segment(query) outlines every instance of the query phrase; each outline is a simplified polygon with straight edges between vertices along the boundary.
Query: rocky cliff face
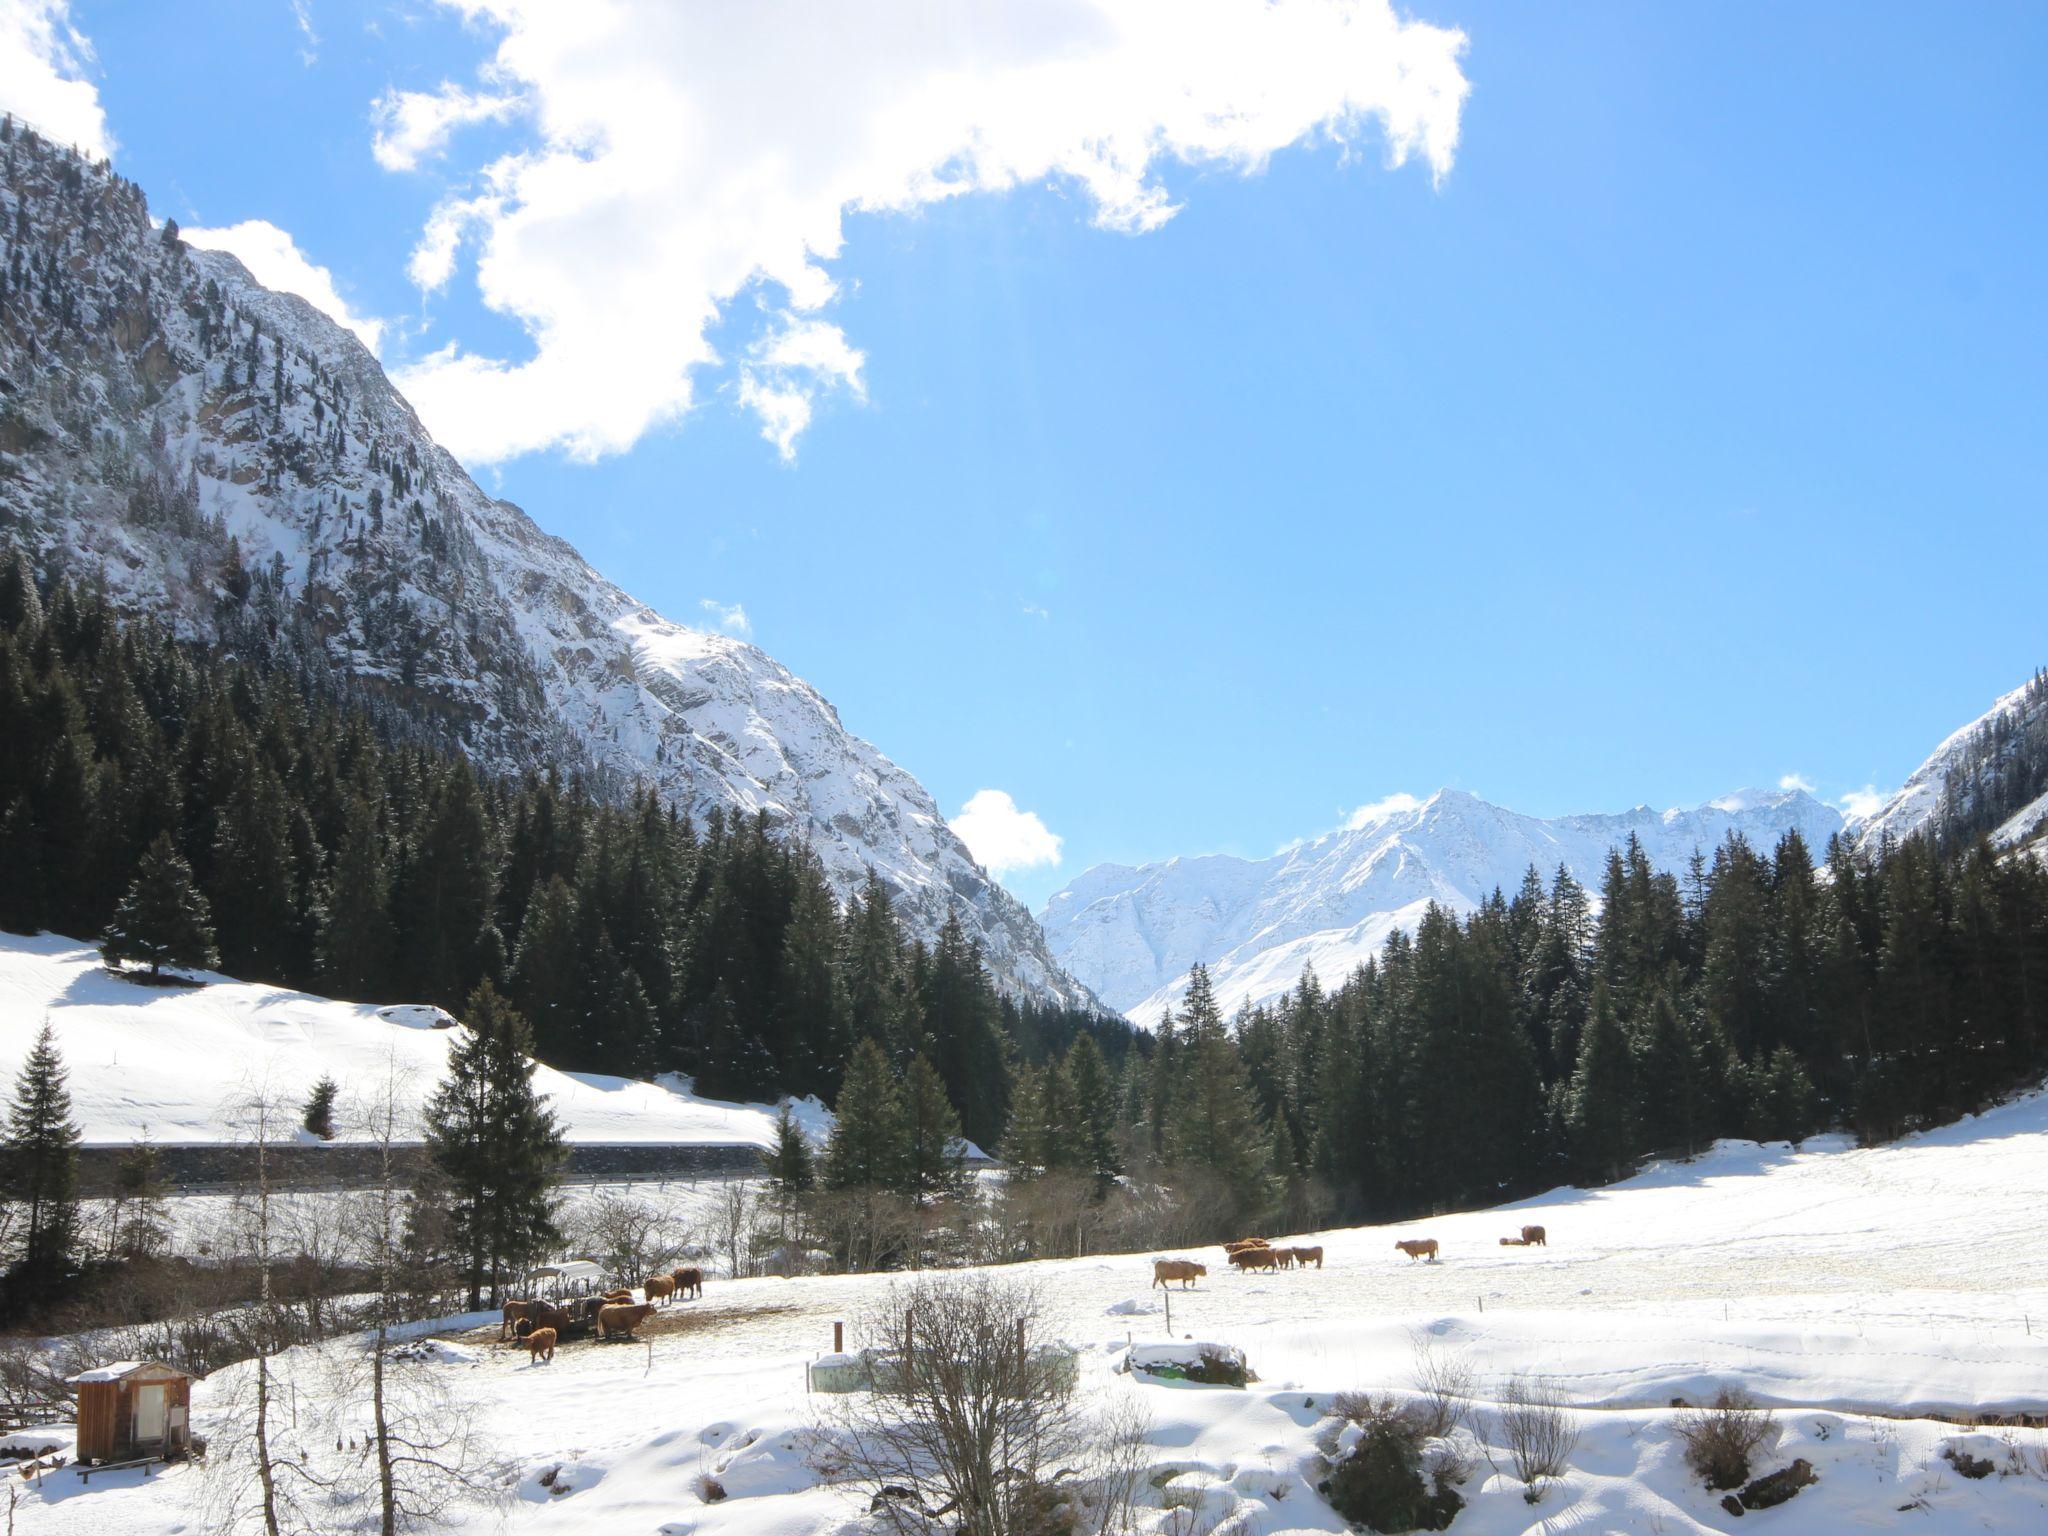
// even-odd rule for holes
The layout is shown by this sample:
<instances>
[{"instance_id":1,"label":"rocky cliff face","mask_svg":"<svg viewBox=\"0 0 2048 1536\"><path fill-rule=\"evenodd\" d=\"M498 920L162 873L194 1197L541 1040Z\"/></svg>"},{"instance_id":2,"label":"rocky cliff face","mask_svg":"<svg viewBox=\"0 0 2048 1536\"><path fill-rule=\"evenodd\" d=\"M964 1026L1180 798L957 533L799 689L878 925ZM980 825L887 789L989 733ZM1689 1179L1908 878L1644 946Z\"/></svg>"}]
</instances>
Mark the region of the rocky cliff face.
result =
<instances>
[{"instance_id":1,"label":"rocky cliff face","mask_svg":"<svg viewBox=\"0 0 2048 1536\"><path fill-rule=\"evenodd\" d=\"M649 781L691 811L761 812L815 846L842 897L876 867L913 930L931 936L957 910L1002 984L1032 998L1083 1004L1088 996L1053 960L1031 915L978 867L918 781L844 726L829 701L754 645L670 622L611 583L514 505L489 497L433 439L358 340L300 299L263 289L232 256L194 250L151 224L138 187L17 129L0 148L0 539L23 543L44 570L101 578L125 606L155 615L196 639L281 647L364 686L501 769L564 764L624 782Z\"/></svg>"},{"instance_id":2,"label":"rocky cliff face","mask_svg":"<svg viewBox=\"0 0 2048 1536\"><path fill-rule=\"evenodd\" d=\"M1547 878L1562 864L1596 892L1610 850L1636 835L1657 868L1681 873L1695 848L1708 855L1734 831L1767 850L1788 830L1798 829L1819 853L1842 824L1841 814L1800 791L1743 791L1691 809L1540 819L1505 810L1462 791L1444 790L1420 804L1305 842L1262 861L1223 856L1183 858L1137 867L1099 865L1053 896L1039 916L1056 958L1110 1005L1142 1025L1156 1025L1161 1008L1179 1002L1191 964L1206 961L1222 1005L1267 1001L1296 984L1307 965L1332 985L1378 950L1395 929L1411 929L1431 901L1462 914L1498 888L1512 894L1531 865Z\"/></svg>"}]
</instances>

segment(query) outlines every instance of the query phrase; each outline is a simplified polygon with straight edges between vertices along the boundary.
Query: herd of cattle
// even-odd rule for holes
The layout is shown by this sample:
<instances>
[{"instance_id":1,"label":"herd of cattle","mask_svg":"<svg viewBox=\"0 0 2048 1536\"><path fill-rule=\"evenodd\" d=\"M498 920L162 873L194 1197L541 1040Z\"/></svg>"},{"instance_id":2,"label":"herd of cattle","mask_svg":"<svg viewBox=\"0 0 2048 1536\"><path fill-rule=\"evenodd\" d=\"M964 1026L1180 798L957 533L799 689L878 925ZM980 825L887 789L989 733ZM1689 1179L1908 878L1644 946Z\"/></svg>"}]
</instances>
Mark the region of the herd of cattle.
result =
<instances>
[{"instance_id":1,"label":"herd of cattle","mask_svg":"<svg viewBox=\"0 0 2048 1536\"><path fill-rule=\"evenodd\" d=\"M1258 1236L1224 1244L1225 1254L1231 1266L1242 1271L1316 1267L1323 1268L1322 1246L1277 1246ZM1153 1286L1163 1288L1176 1280L1186 1290L1209 1273L1206 1265L1189 1259L1155 1259ZM1434 1264L1440 1257L1440 1243L1434 1238L1396 1240L1395 1248L1411 1258ZM1501 1237L1501 1246L1547 1246L1547 1233L1543 1225L1523 1225L1519 1237Z\"/></svg>"},{"instance_id":2,"label":"herd of cattle","mask_svg":"<svg viewBox=\"0 0 2048 1536\"><path fill-rule=\"evenodd\" d=\"M703 1271L691 1266L648 1277L641 1288L646 1300L635 1303L632 1289L616 1289L564 1305L542 1300L509 1300L503 1304L500 1340L515 1339L528 1350L531 1363L551 1362L558 1342L593 1331L599 1341L632 1338L635 1329L671 1297L702 1298ZM1263 1237L1251 1237L1224 1244L1228 1264L1240 1271L1323 1267L1324 1253L1322 1246L1276 1246ZM1163 1288L1176 1281L1186 1290L1208 1274L1207 1266L1191 1259L1154 1259L1154 1286ZM1436 1238L1396 1240L1395 1247L1413 1260L1437 1263L1441 1248ZM1524 1225L1518 1237L1501 1237L1501 1246L1547 1246L1547 1233L1542 1225Z\"/></svg>"},{"instance_id":3,"label":"herd of cattle","mask_svg":"<svg viewBox=\"0 0 2048 1536\"><path fill-rule=\"evenodd\" d=\"M500 1340L515 1339L528 1350L531 1363L552 1361L557 1343L593 1331L599 1341L632 1338L635 1329L658 1309L658 1304L673 1297L703 1297L703 1273L700 1268L689 1267L647 1277L642 1289L646 1301L635 1303L632 1289L617 1289L562 1305L544 1300L509 1300L503 1304Z\"/></svg>"}]
</instances>

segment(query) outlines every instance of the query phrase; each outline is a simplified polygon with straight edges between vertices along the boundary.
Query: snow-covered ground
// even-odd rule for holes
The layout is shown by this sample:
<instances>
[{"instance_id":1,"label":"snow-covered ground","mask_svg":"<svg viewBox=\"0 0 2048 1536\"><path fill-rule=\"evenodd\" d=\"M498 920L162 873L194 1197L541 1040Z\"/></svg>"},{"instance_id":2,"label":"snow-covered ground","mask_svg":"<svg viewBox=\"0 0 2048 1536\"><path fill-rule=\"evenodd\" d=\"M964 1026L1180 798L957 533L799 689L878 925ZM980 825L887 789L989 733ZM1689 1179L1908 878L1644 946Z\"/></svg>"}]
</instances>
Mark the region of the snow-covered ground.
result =
<instances>
[{"instance_id":1,"label":"snow-covered ground","mask_svg":"<svg viewBox=\"0 0 2048 1536\"><path fill-rule=\"evenodd\" d=\"M0 1081L11 1083L46 1018L69 1070L75 1120L87 1144L126 1145L145 1132L157 1144L233 1142L244 1138L247 1119L238 1107L259 1092L297 1110L323 1075L332 1075L342 1088L336 1122L343 1140L352 1139L350 1101L374 1099L394 1073L404 1102L421 1105L444 1077L454 1022L436 1008L351 1003L208 975L202 987L148 987L107 974L95 949L65 937L0 935ZM573 1142L773 1145L775 1109L704 1099L673 1078L654 1083L596 1074L570 1074L541 1065L535 1076ZM823 1111L805 1104L807 1128L821 1133Z\"/></svg>"},{"instance_id":2,"label":"snow-covered ground","mask_svg":"<svg viewBox=\"0 0 2048 1536\"><path fill-rule=\"evenodd\" d=\"M1744 1517L1777 1532L2036 1532L2048 1528L2048 1432L1978 1432L1928 1416L2048 1410L2048 1283L2039 1260L2048 1247L2048 1096L2037 1094L1984 1116L1889 1147L1723 1145L1690 1165L1660 1165L1604 1191L1563 1190L1502 1210L1312 1235L1327 1250L1324 1269L1241 1276L1208 1249L1209 1277L1172 1298L1172 1332L1239 1346L1260 1379L1247 1391L1138 1384L1113 1369L1128 1343L1168 1336L1147 1254L1040 1263L1003 1271L1040 1289L1060 1333L1081 1349L1083 1402L1134 1390L1151 1410L1154 1460L1183 1474L1151 1499L1192 1504L1199 1518L1149 1507L1142 1529L1157 1536L1343 1528L1315 1491L1332 1392L1410 1387L1418 1337L1476 1370L1479 1439L1500 1445L1490 1393L1510 1373L1540 1376L1570 1398L1581 1436L1565 1477L1532 1506L1514 1479L1478 1460L1454 1532L1693 1532L1737 1527L1684 1467L1669 1404L1738 1384L1779 1410L1780 1438L1756 1470L1807 1457L1821 1479L1782 1509ZM746 1536L825 1536L862 1512L807 1471L794 1438L825 1399L806 1396L804 1364L830 1348L832 1322L858 1319L893 1282L872 1276L712 1283L686 1329L651 1335L651 1349L569 1344L545 1367L477 1332L456 1337L433 1366L455 1397L475 1405L511 1490L510 1529ZM67 1473L52 1476L29 1529L101 1536L195 1528L200 1473L180 1467L153 1477L107 1476L81 1491ZM195 1420L202 1433L232 1385L233 1370L198 1388ZM1941 1454L1954 1443L1998 1465L1984 1480L1963 1479ZM1441 1263L1411 1263L1392 1244L1410 1234L1440 1239ZM1548 1228L1548 1248L1502 1248L1497 1241L1531 1220ZM707 1505L694 1490L700 1473L715 1474L730 1497ZM538 1477L556 1467L567 1494L544 1491ZM468 1528L489 1529L497 1517L478 1510Z\"/></svg>"}]
</instances>

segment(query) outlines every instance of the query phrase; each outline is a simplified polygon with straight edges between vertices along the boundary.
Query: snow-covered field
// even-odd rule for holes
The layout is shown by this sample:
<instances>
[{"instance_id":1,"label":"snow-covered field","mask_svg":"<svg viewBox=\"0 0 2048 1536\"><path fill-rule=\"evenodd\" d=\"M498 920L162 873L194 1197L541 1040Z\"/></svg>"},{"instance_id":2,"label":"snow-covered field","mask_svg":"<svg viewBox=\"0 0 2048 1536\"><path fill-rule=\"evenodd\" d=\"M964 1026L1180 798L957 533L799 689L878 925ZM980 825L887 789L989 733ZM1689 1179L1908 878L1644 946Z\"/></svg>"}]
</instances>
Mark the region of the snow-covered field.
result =
<instances>
[{"instance_id":1,"label":"snow-covered field","mask_svg":"<svg viewBox=\"0 0 2048 1536\"><path fill-rule=\"evenodd\" d=\"M2048 1248L2048 1096L2037 1094L1969 1122L1883 1149L1724 1144L1691 1165L1661 1165L1609 1190L1556 1192L1505 1210L1314 1235L1327 1253L1325 1269L1240 1276L1208 1250L1209 1277L1172 1300L1172 1332L1240 1346L1260 1378L1248 1391L1131 1384L1112 1369L1128 1343L1167 1336L1147 1254L1040 1263L1003 1272L1039 1287L1062 1335L1081 1349L1083 1397L1135 1390L1150 1409L1154 1460L1183 1474L1153 1494L1143 1529L1165 1536L1342 1529L1316 1491L1330 1393L1411 1386L1417 1337L1474 1367L1482 1400L1510 1373L1540 1376L1571 1399L1581 1436L1565 1477L1532 1506L1513 1477L1478 1459L1455 1532L1692 1532L1736 1527L1683 1464L1669 1403L1739 1384L1780 1411L1780 1438L1756 1470L1807 1457L1821 1478L1784 1508L1744 1516L1759 1529L1789 1532L2048 1530L2048 1431L1996 1433L1929 1418L2048 1408L2048 1283L2039 1261ZM876 1276L712 1283L688 1330L653 1334L650 1349L569 1344L545 1367L483 1332L458 1335L433 1366L456 1397L476 1406L513 1495L504 1518L512 1530L774 1536L834 1532L863 1511L808 1472L794 1440L823 1398L806 1398L804 1364L830 1348L833 1321L858 1319L893 1283ZM68 1472L51 1476L26 1528L54 1533L196 1531L200 1473L179 1467L147 1480L119 1473L80 1490ZM1992 1476L1966 1480L1941 1455L1953 1443L1995 1462ZM1411 1263L1392 1244L1406 1234L1438 1237L1442 1263ZM224 1372L194 1397L202 1433L236 1373ZM1549 1248L1499 1247L1526 1220L1548 1227ZM730 1497L707 1505L694 1490L700 1472L716 1475ZM1498 1447L1497 1413L1482 1401L1475 1431ZM467 1528L489 1530L500 1516L478 1509Z\"/></svg>"},{"instance_id":2,"label":"snow-covered field","mask_svg":"<svg viewBox=\"0 0 2048 1536\"><path fill-rule=\"evenodd\" d=\"M87 1144L126 1145L145 1132L158 1144L235 1142L245 1137L245 1117L237 1106L259 1092L297 1111L322 1075L332 1075L343 1088L336 1122L343 1140L352 1139L348 1103L376 1097L394 1073L404 1102L422 1104L444 1077L453 1022L436 1008L351 1003L209 975L202 987L149 987L108 975L94 949L66 937L0 935L0 1079L10 1083L46 1018L69 1069L74 1118ZM704 1099L674 1080L652 1083L596 1074L569 1074L542 1065L535 1075L573 1142L773 1145L774 1108Z\"/></svg>"}]
</instances>

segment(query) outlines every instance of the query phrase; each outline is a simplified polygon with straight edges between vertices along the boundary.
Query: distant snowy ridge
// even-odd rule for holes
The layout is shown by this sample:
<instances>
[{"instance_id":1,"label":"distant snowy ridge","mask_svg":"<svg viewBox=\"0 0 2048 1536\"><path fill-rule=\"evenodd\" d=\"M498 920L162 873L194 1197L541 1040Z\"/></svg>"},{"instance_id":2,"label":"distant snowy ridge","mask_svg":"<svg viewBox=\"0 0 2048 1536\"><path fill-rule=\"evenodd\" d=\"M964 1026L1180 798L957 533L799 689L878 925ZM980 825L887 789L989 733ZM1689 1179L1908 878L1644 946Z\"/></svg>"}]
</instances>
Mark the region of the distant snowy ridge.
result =
<instances>
[{"instance_id":1,"label":"distant snowy ridge","mask_svg":"<svg viewBox=\"0 0 2048 1536\"><path fill-rule=\"evenodd\" d=\"M88 1145L127 1145L145 1133L157 1144L229 1144L244 1138L237 1105L257 1092L277 1101L294 1117L322 1076L333 1076L340 1088L337 1124L341 1141L355 1140L350 1107L375 1100L393 1075L411 1120L440 1084L460 1027L436 1008L346 1002L213 976L202 987L148 987L107 974L95 950L67 937L0 934L0 1080L11 1082L47 1019L67 1067L75 1121ZM574 1144L774 1145L775 1109L704 1099L674 1076L653 1083L597 1074L564 1073L542 1064L533 1077ZM831 1116L811 1101L796 1106L807 1132L822 1138Z\"/></svg>"},{"instance_id":2,"label":"distant snowy ridge","mask_svg":"<svg viewBox=\"0 0 2048 1536\"><path fill-rule=\"evenodd\" d=\"M920 782L846 727L820 693L752 644L673 623L621 590L515 506L487 495L432 438L359 340L299 298L265 289L229 254L193 250L153 228L134 186L17 134L0 194L0 263L20 254L30 278L0 324L0 542L20 540L43 569L102 579L123 607L156 615L186 635L220 639L230 624L304 648L416 717L435 720L486 764L505 769L589 765L623 782L648 781L692 812L763 813L813 846L842 900L875 868L892 889L908 928L930 941L956 911L1006 991L1079 1006L1091 1000L1054 962L1029 912L978 865ZM224 527L265 587L238 608L227 603ZM905 685L915 686L916 657L904 656Z\"/></svg>"},{"instance_id":3,"label":"distant snowy ridge","mask_svg":"<svg viewBox=\"0 0 2048 1536\"><path fill-rule=\"evenodd\" d=\"M1103 864L1081 875L1049 900L1039 917L1056 958L1107 1002L1141 1025L1155 1025L1163 1006L1179 1003L1192 964L1205 961L1225 1009L1272 999L1297 983L1306 965L1332 985L1377 951L1395 929L1411 930L1431 901L1459 913L1471 911L1497 887L1512 894L1532 864L1547 878L1562 864L1596 892L1609 853L1635 834L1658 869L1681 872L1695 849L1708 855L1733 832L1766 850L1795 828L1819 851L1844 822L1840 813L1801 790L1745 790L1687 809L1541 819L1505 810L1464 791L1444 789L1421 804L1395 809L1363 825L1326 834L1261 860L1213 854L1135 867Z\"/></svg>"},{"instance_id":4,"label":"distant snowy ridge","mask_svg":"<svg viewBox=\"0 0 2048 1536\"><path fill-rule=\"evenodd\" d=\"M2037 745L2048 740L2048 692L2037 677L1998 699L1986 712L1948 736L1874 814L1854 825L1860 848L1874 849L1888 838L1895 843L1927 831L1947 816L1970 816L1972 796L1982 791L1973 778L2011 770L2004 759L2030 741ZM2048 793L2041 793L1987 829L1993 844L2002 847L2018 845L2048 829Z\"/></svg>"}]
</instances>

